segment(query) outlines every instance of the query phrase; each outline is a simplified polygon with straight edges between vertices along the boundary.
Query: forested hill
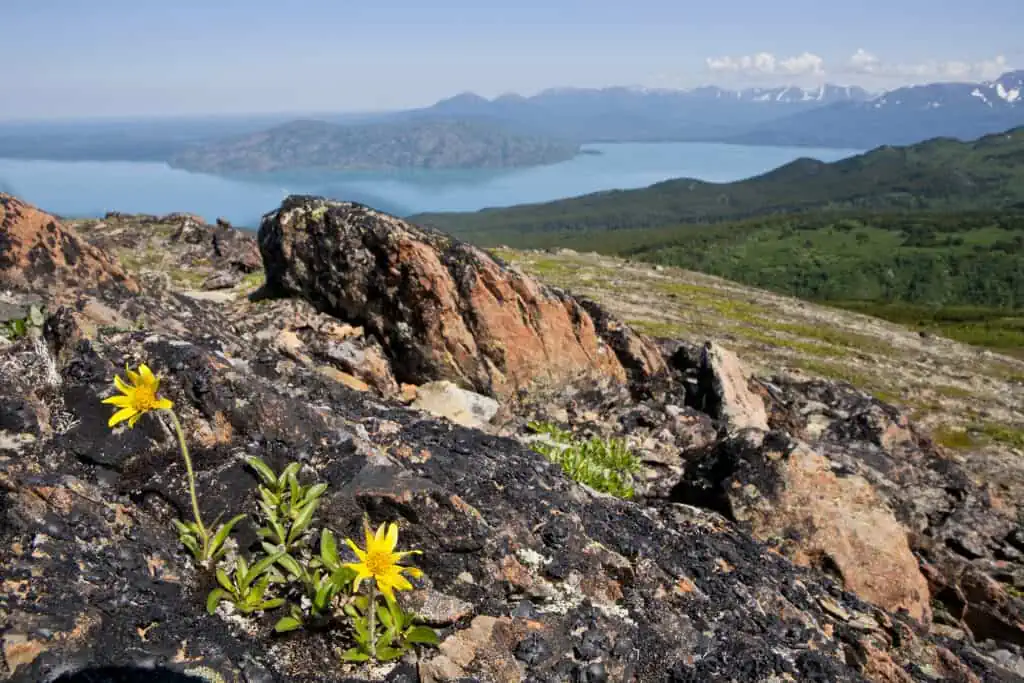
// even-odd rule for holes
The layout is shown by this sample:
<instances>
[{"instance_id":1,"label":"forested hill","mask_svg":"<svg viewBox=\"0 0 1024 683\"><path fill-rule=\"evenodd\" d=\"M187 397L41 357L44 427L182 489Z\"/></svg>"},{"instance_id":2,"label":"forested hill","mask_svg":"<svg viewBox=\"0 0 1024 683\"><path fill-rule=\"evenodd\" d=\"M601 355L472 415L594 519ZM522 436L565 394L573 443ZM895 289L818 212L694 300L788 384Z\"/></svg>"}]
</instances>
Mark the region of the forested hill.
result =
<instances>
[{"instance_id":1,"label":"forested hill","mask_svg":"<svg viewBox=\"0 0 1024 683\"><path fill-rule=\"evenodd\" d=\"M215 173L253 173L303 169L357 170L428 169L474 169L520 167L553 163L573 158L579 151L580 145L542 136L512 133L497 126L481 122L436 119L420 121L342 125L320 121L294 121L263 131L222 140L194 144L172 157L170 164L187 170Z\"/></svg>"},{"instance_id":2,"label":"forested hill","mask_svg":"<svg viewBox=\"0 0 1024 683\"><path fill-rule=\"evenodd\" d=\"M438 227L454 234L485 242L515 242L522 233L557 231L592 231L666 227L680 223L713 222L768 214L843 209L922 209L946 211L1024 207L1024 127L969 142L940 138L905 147L882 147L855 157L828 164L803 158L762 175L742 181L720 184L688 179L669 180L643 189L603 192L560 201L462 214L420 214L412 220Z\"/></svg>"}]
</instances>

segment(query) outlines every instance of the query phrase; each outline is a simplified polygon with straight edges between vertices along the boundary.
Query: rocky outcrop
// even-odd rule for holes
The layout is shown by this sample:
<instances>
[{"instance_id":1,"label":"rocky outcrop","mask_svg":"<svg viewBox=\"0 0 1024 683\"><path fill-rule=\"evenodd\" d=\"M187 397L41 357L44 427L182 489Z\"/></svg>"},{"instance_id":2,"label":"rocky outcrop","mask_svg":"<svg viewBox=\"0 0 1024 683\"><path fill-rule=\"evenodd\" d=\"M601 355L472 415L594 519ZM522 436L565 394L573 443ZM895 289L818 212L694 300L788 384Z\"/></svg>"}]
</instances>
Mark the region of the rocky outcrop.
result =
<instances>
[{"instance_id":1,"label":"rocky outcrop","mask_svg":"<svg viewBox=\"0 0 1024 683\"><path fill-rule=\"evenodd\" d=\"M368 401L301 365L276 367L260 360L267 347L249 349L249 363L228 362L207 347L216 328L202 328L194 338L128 332L81 340L59 367L60 386L47 390L39 379L47 361L21 345L0 366L4 396L25 396L18 408L35 416L18 424L34 438L0 454L0 561L4 567L2 632L18 663L10 680L33 683L78 666L162 664L173 669L233 680L546 681L861 680L999 680L1006 671L971 644L925 637L908 619L873 607L814 572L799 568L714 513L682 505L647 507L586 492L541 457L512 442L423 417L400 406ZM178 545L170 520L188 510L188 495L173 440L150 415L129 431L109 431L100 399L125 359L145 359L164 375L164 386L193 436L201 505L207 515L255 509L255 480L240 459L255 454L278 468L293 458L303 461L303 476L330 484L318 521L347 536L358 532L363 516L402 523L402 546L425 550L416 562L426 573L414 596L441 629L441 648L378 670L339 664L330 641L316 634L270 635L277 614L207 616L203 603L209 584ZM63 346L69 327L50 323L52 345ZM251 520L240 527L242 548L255 536Z\"/></svg>"},{"instance_id":2,"label":"rocky outcrop","mask_svg":"<svg viewBox=\"0 0 1024 683\"><path fill-rule=\"evenodd\" d=\"M753 533L762 540L778 539L779 549L799 564L813 566L835 573L847 589L892 611L903 609L926 625L930 620L930 589L907 542L907 533L867 481L855 475L836 476L828 459L781 434L768 434L751 428L714 445L703 458L695 458L682 481L673 492L675 500L719 510L730 518L749 525Z\"/></svg>"},{"instance_id":3,"label":"rocky outcrop","mask_svg":"<svg viewBox=\"0 0 1024 683\"><path fill-rule=\"evenodd\" d=\"M118 287L137 292L138 286L134 279L127 275L115 258L83 241L74 231L61 224L56 218L9 195L0 193L0 284L10 287L89 289L96 287Z\"/></svg>"},{"instance_id":4,"label":"rocky outcrop","mask_svg":"<svg viewBox=\"0 0 1024 683\"><path fill-rule=\"evenodd\" d=\"M398 381L416 383L448 379L480 393L505 396L523 387L569 383L583 376L607 376L624 382L627 373L614 350L600 335L591 316L571 297L500 265L482 250L357 204L293 196L261 222L259 242L269 285L276 292L306 298L323 311L364 327L384 345ZM639 372L657 372L657 354L642 341L634 340L632 348L619 348L637 356L624 361Z\"/></svg>"},{"instance_id":5,"label":"rocky outcrop","mask_svg":"<svg viewBox=\"0 0 1024 683\"><path fill-rule=\"evenodd\" d=\"M483 429L469 429L405 405L420 391L400 386L390 371L391 353L368 328L338 319L298 298L201 300L180 290L192 277L161 280L147 275L135 294L116 287L76 292L74 307L60 305L49 288L29 296L15 290L11 306L43 301L47 315L41 338L16 338L0 354L0 677L19 683L43 681L90 664L150 668L157 664L207 680L252 681L662 681L1012 681L1024 674L1020 591L1024 588L1015 500L1003 500L917 432L900 412L842 384L761 378L744 384L765 404L770 432L737 428L727 412L700 408L700 347L665 348L677 369L665 382L622 382L639 365L617 359L621 372L592 372L587 380L513 393ZM189 514L189 495L174 440L154 416L145 416L133 430L106 428L112 374L142 360L163 375L162 390L174 401L192 447L204 517L256 511L255 478L243 459L256 454L276 468L299 460L302 479L330 485L314 522L344 536L358 535L363 519L400 522L402 547L425 551L415 562L426 574L404 598L441 632L441 646L380 668L340 664L334 650L351 644L344 630L272 635L279 612L206 614L204 602L212 582L179 545L171 520ZM552 463L519 442L530 419L553 422L580 435L623 438L644 463L635 500L621 501L576 484ZM208 268L209 242L174 239L174 224L151 224L174 267ZM122 245L134 223L121 216L88 236ZM258 538L251 516L238 527L236 552L251 551ZM912 595L924 587L935 613L927 625L927 606ZM439 258L448 273L490 273L462 269ZM595 338L608 328L592 314ZM621 358L630 345L607 341ZM160 274L148 261L139 271Z\"/></svg>"}]
</instances>

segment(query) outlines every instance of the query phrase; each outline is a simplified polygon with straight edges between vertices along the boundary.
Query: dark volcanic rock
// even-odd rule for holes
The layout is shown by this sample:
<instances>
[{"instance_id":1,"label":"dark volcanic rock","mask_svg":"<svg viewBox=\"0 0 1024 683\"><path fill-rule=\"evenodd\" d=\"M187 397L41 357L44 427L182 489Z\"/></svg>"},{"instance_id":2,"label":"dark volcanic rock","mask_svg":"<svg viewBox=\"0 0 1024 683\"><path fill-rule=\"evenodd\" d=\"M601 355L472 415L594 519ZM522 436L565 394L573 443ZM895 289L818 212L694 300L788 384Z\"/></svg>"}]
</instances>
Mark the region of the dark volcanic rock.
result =
<instances>
[{"instance_id":1,"label":"dark volcanic rock","mask_svg":"<svg viewBox=\"0 0 1024 683\"><path fill-rule=\"evenodd\" d=\"M518 388L540 384L555 385L573 381L583 375L603 375L624 381L626 373L614 350L601 337L590 314L572 298L498 264L482 250L363 206L308 197L289 197L278 210L264 217L258 235L270 289L308 299L319 309L364 327L383 344L399 381L418 383L447 378L483 394L506 395ZM615 345L632 355L627 361L636 374L656 374L664 369L659 355L642 340L634 339L632 346Z\"/></svg>"},{"instance_id":2,"label":"dark volcanic rock","mask_svg":"<svg viewBox=\"0 0 1024 683\"><path fill-rule=\"evenodd\" d=\"M86 667L171 668L177 674L226 681L1015 681L1021 663L1016 599L1008 593L1012 561L996 566L993 547L1007 554L1024 543L1024 531L1014 524L997 538L989 524L967 535L987 507L983 492L926 447L887 410L877 411L835 387L817 402L831 416L826 422L801 409L810 405L814 387L778 387L770 417L789 424L829 462L831 487L854 472L873 484L895 515L922 535L936 535L936 549L923 566L939 611L932 634L910 617L866 603L823 572L798 566L745 527L754 518L718 502L703 503L749 521L734 523L718 512L666 500L665 483L692 470L711 478L699 463L729 443L715 429L723 423L686 406L687 390L626 385L611 371L590 383L557 386L558 403L522 407L591 434L633 435L646 463L663 473L651 496L629 502L599 495L567 479L557 466L513 440L437 421L370 391L356 391L327 371L373 353L356 328L315 312L303 301L275 300L235 308L141 283L137 295L112 287L96 293L77 291L65 307L51 306L41 343L20 338L0 352L0 676L17 683L44 682ZM340 664L335 650L352 646L345 629L273 635L279 612L206 614L205 598L214 583L184 552L170 521L189 514L189 495L172 433L152 414L131 430L106 428L107 408L99 403L124 365L145 361L163 376L162 391L173 400L189 438L198 477L199 502L205 517L246 512L232 552L251 552L255 540L255 477L243 463L247 455L258 455L278 470L289 461L301 461L303 479L330 485L314 523L358 538L365 514L371 522L398 521L401 547L424 551L415 561L426 573L407 598L439 627L440 647L379 669ZM790 464L754 448L737 459L755 466L714 480L757 484L762 499L787 500ZM363 273L372 282L411 288L419 274ZM178 246L187 256L212 247L203 241ZM940 541L960 529L960 553ZM399 313L409 306L396 294L388 299ZM950 490L941 498L932 487L945 480ZM969 567L939 561L955 553ZM930 497L914 504L906 498L921 492ZM836 500L834 518L850 513ZM110 231L102 239L129 239Z\"/></svg>"}]
</instances>

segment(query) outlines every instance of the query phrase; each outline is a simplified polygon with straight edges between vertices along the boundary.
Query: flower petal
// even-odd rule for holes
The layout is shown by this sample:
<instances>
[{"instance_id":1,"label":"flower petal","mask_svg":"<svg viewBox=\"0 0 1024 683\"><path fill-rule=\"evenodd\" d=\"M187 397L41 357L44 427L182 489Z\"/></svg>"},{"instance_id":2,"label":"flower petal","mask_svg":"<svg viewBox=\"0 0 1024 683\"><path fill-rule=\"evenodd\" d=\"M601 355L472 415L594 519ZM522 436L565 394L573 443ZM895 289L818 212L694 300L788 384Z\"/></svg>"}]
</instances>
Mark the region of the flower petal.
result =
<instances>
[{"instance_id":1,"label":"flower petal","mask_svg":"<svg viewBox=\"0 0 1024 683\"><path fill-rule=\"evenodd\" d=\"M385 549L387 553L392 553L397 544L399 531L397 523L392 523L388 525L385 540Z\"/></svg>"},{"instance_id":2,"label":"flower petal","mask_svg":"<svg viewBox=\"0 0 1024 683\"><path fill-rule=\"evenodd\" d=\"M142 412L137 412L129 418L129 428L133 428L138 420L140 419L143 414Z\"/></svg>"},{"instance_id":3,"label":"flower petal","mask_svg":"<svg viewBox=\"0 0 1024 683\"><path fill-rule=\"evenodd\" d=\"M400 567L398 571L404 571L414 578L419 578L423 576L423 572L419 569L415 567Z\"/></svg>"},{"instance_id":4,"label":"flower petal","mask_svg":"<svg viewBox=\"0 0 1024 683\"><path fill-rule=\"evenodd\" d=\"M367 553L363 550L358 547L351 539L347 538L346 537L345 541L350 548L354 552L361 563L365 563L367 557Z\"/></svg>"},{"instance_id":5,"label":"flower petal","mask_svg":"<svg viewBox=\"0 0 1024 683\"><path fill-rule=\"evenodd\" d=\"M398 573L396 573L387 575L386 581L396 589L399 590L411 590L413 587L410 582Z\"/></svg>"},{"instance_id":6,"label":"flower petal","mask_svg":"<svg viewBox=\"0 0 1024 683\"><path fill-rule=\"evenodd\" d=\"M113 427L117 424L125 420L128 420L137 414L137 411L130 407L126 407L114 413L115 414L108 420L108 427Z\"/></svg>"},{"instance_id":7,"label":"flower petal","mask_svg":"<svg viewBox=\"0 0 1024 683\"><path fill-rule=\"evenodd\" d=\"M127 395L131 395L135 391L134 387L127 384L123 381L119 375L114 375L114 383L117 389L123 393Z\"/></svg>"},{"instance_id":8,"label":"flower petal","mask_svg":"<svg viewBox=\"0 0 1024 683\"><path fill-rule=\"evenodd\" d=\"M147 385L152 387L158 384L158 380L157 379L149 367L145 364L141 364L139 367L139 372L143 382Z\"/></svg>"},{"instance_id":9,"label":"flower petal","mask_svg":"<svg viewBox=\"0 0 1024 683\"><path fill-rule=\"evenodd\" d=\"M134 385L138 385L140 381L140 375L136 372L131 370L126 363L125 370L126 374L130 382Z\"/></svg>"},{"instance_id":10,"label":"flower petal","mask_svg":"<svg viewBox=\"0 0 1024 683\"><path fill-rule=\"evenodd\" d=\"M163 410L171 410L173 407L173 402L170 400L165 398L161 398L156 401L154 405L154 409Z\"/></svg>"},{"instance_id":11,"label":"flower petal","mask_svg":"<svg viewBox=\"0 0 1024 683\"><path fill-rule=\"evenodd\" d=\"M375 536L375 541L378 546L383 544L385 540L385 536L387 523L382 523L376 531Z\"/></svg>"},{"instance_id":12,"label":"flower petal","mask_svg":"<svg viewBox=\"0 0 1024 683\"><path fill-rule=\"evenodd\" d=\"M103 400L102 403L116 406L122 408L127 408L132 406L133 400L131 396L121 395L117 395Z\"/></svg>"},{"instance_id":13,"label":"flower petal","mask_svg":"<svg viewBox=\"0 0 1024 683\"><path fill-rule=\"evenodd\" d=\"M390 602L395 602L396 600L393 590L390 584L384 583L378 578L377 583L379 589L386 599Z\"/></svg>"}]
</instances>

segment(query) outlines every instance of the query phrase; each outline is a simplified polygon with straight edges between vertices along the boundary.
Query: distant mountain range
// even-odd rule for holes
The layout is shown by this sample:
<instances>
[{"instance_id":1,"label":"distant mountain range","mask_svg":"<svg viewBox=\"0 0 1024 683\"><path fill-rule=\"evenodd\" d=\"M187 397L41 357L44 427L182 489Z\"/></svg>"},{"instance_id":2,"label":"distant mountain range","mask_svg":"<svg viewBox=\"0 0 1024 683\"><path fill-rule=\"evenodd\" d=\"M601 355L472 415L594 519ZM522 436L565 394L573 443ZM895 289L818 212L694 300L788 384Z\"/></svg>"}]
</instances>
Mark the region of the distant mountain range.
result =
<instances>
[{"instance_id":1,"label":"distant mountain range","mask_svg":"<svg viewBox=\"0 0 1024 683\"><path fill-rule=\"evenodd\" d=\"M669 141L714 140L790 114L808 111L834 103L866 100L870 95L861 88L826 85L815 89L788 88L729 90L716 87L703 87L690 91L617 87L600 89L563 88L547 90L530 97L511 94L489 100L473 93L464 93L441 101L430 107L393 114L399 119L446 118L492 121L512 129L553 136L579 142Z\"/></svg>"},{"instance_id":2,"label":"distant mountain range","mask_svg":"<svg viewBox=\"0 0 1024 683\"><path fill-rule=\"evenodd\" d=\"M670 180L639 190L610 191L546 203L467 213L423 214L410 218L482 244L524 244L523 235L550 232L625 231L741 219L755 216L825 210L1024 210L1024 127L969 142L940 138L905 147L884 147L830 164L804 157L757 177L730 183L713 183L690 179Z\"/></svg>"},{"instance_id":3,"label":"distant mountain range","mask_svg":"<svg viewBox=\"0 0 1024 683\"><path fill-rule=\"evenodd\" d=\"M1024 70L1005 74L994 81L982 83L942 83L900 88L866 100L842 102L781 118L756 126L741 134L726 137L725 141L743 144L804 145L831 147L868 148L884 145L904 145L935 137L951 137L966 140L1024 124Z\"/></svg>"},{"instance_id":4,"label":"distant mountain range","mask_svg":"<svg viewBox=\"0 0 1024 683\"><path fill-rule=\"evenodd\" d=\"M826 85L811 89L788 87L730 90L712 86L681 90L618 87L598 89L572 88L550 89L529 97L511 94L489 99L467 92L423 108L387 113L316 115L297 122L281 116L122 122L88 122L0 124L0 157L70 160L164 160L186 169L216 172L261 171L295 168L367 169L424 168L500 168L537 165L571 158L583 143L622 142L722 142L749 145L815 146L854 149L909 144L940 136L965 140L1024 125L1024 71L1014 71L985 83L937 83L872 94L861 88Z\"/></svg>"},{"instance_id":5,"label":"distant mountain range","mask_svg":"<svg viewBox=\"0 0 1024 683\"><path fill-rule=\"evenodd\" d=\"M195 144L172 156L169 164L186 170L215 173L258 173L300 169L355 170L505 168L548 164L572 158L580 151L578 145L544 136L507 132L489 122L457 120L418 120L348 125L343 125L319 121L293 121L266 130L227 139Z\"/></svg>"},{"instance_id":6,"label":"distant mountain range","mask_svg":"<svg viewBox=\"0 0 1024 683\"><path fill-rule=\"evenodd\" d=\"M400 118L440 116L493 120L514 128L586 142L665 141L707 141L762 145L813 146L865 149L887 144L910 144L935 137L971 139L1024 124L1024 71L1015 71L985 83L941 83L900 88L875 96L861 88L826 85L811 89L792 87L728 90L712 86L686 90L626 88L548 90L529 98L510 94L489 100L468 92L442 101L428 108L400 113Z\"/></svg>"}]
</instances>

